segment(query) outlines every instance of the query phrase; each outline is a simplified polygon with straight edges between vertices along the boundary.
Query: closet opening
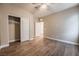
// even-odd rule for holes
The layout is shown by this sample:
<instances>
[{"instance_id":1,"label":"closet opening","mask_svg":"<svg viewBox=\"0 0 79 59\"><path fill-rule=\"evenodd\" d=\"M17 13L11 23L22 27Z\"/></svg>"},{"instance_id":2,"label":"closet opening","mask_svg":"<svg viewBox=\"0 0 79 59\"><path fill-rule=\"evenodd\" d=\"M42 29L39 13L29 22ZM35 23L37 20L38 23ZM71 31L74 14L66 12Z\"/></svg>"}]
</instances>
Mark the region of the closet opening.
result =
<instances>
[{"instance_id":1,"label":"closet opening","mask_svg":"<svg viewBox=\"0 0 79 59\"><path fill-rule=\"evenodd\" d=\"M13 16L9 15L8 17L9 23L9 43L17 42L21 42L21 30L20 28L21 26L20 27L21 23L20 21L21 21L20 17Z\"/></svg>"}]
</instances>

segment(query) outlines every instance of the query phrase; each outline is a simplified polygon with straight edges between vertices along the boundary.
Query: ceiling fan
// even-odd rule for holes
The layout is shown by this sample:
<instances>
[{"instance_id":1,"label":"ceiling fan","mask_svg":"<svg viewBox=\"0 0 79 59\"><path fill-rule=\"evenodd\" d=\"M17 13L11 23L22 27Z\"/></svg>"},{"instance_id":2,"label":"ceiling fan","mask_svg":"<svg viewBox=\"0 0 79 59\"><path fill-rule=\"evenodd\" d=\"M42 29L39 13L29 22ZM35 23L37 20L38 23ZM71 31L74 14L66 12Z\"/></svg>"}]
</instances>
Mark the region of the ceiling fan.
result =
<instances>
[{"instance_id":1,"label":"ceiling fan","mask_svg":"<svg viewBox=\"0 0 79 59\"><path fill-rule=\"evenodd\" d=\"M43 6L48 6L50 4L46 3L32 3L32 4L36 10L37 9L38 9Z\"/></svg>"}]
</instances>

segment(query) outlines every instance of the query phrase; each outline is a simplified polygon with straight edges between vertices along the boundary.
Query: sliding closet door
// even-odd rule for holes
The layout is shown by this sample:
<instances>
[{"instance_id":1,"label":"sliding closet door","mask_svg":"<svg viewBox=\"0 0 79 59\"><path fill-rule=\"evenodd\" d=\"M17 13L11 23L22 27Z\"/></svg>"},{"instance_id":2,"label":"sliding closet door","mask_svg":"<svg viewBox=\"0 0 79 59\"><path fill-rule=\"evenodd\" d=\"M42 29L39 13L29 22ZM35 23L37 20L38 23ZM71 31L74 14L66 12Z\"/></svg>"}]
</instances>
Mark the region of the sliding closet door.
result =
<instances>
[{"instance_id":1,"label":"sliding closet door","mask_svg":"<svg viewBox=\"0 0 79 59\"><path fill-rule=\"evenodd\" d=\"M9 38L10 40L8 41L13 42L15 41L15 24L14 23L10 23L9 26Z\"/></svg>"}]
</instances>

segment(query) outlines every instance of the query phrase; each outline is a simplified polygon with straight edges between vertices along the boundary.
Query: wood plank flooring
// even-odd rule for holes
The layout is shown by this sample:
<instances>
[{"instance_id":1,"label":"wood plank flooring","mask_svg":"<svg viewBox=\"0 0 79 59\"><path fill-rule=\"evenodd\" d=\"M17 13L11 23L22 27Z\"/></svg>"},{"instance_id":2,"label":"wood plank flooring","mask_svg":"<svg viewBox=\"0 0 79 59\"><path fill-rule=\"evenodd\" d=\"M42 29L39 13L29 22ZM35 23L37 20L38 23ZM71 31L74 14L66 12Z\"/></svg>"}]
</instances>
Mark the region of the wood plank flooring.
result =
<instances>
[{"instance_id":1,"label":"wood plank flooring","mask_svg":"<svg viewBox=\"0 0 79 59\"><path fill-rule=\"evenodd\" d=\"M33 40L28 41L20 43L19 42L11 43L9 47L4 48L0 50L0 56L78 56L79 54L79 46L72 45L60 42L48 39L44 39L39 37Z\"/></svg>"}]
</instances>

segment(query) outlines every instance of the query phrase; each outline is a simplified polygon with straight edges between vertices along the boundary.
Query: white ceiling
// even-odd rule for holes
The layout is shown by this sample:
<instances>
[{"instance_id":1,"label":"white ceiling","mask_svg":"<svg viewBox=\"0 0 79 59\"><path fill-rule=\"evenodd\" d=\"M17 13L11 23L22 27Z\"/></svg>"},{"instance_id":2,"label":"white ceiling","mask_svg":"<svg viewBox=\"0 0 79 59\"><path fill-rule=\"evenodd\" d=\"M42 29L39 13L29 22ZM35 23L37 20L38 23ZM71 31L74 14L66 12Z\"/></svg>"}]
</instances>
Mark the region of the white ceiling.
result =
<instances>
[{"instance_id":1,"label":"white ceiling","mask_svg":"<svg viewBox=\"0 0 79 59\"><path fill-rule=\"evenodd\" d=\"M54 3L56 4L51 4L47 6L47 9L45 9L37 11L35 15L38 15L40 17L49 15L57 12L62 11L66 9L70 8L77 5L78 4L70 4L66 3L64 4L60 3L62 4L58 3Z\"/></svg>"},{"instance_id":2,"label":"white ceiling","mask_svg":"<svg viewBox=\"0 0 79 59\"><path fill-rule=\"evenodd\" d=\"M11 5L16 6L26 10L30 12L35 15L35 16L40 17L46 16L54 13L57 12L67 9L73 7L77 5L77 3L43 3L43 7L42 4L38 9L34 8L38 6L42 3L35 3L37 4L29 3L18 3L14 4L8 4Z\"/></svg>"}]
</instances>

